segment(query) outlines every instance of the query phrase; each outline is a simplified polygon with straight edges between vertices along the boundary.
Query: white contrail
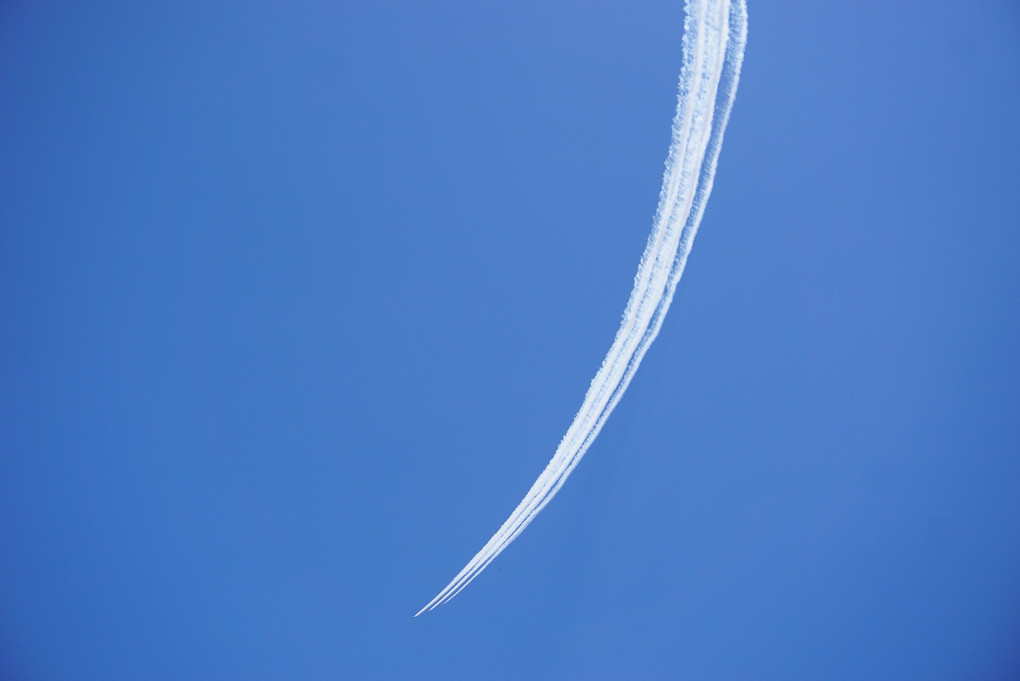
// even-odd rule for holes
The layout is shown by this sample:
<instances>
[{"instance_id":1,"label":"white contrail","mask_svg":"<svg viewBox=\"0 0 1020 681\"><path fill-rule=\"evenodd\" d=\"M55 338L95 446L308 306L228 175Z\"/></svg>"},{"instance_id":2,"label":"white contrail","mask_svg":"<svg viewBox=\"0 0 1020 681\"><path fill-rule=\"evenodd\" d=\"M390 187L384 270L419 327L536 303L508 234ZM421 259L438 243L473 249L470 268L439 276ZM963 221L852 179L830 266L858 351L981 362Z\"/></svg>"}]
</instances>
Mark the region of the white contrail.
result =
<instances>
[{"instance_id":1,"label":"white contrail","mask_svg":"<svg viewBox=\"0 0 1020 681\"><path fill-rule=\"evenodd\" d=\"M719 149L735 95L746 39L746 9L744 0L687 0L678 102L659 203L653 225L617 335L590 386L581 407L549 463L511 515L457 576L414 617L452 599L521 533L555 495L586 452L625 391L652 341L657 335L684 267L713 183Z\"/></svg>"}]
</instances>

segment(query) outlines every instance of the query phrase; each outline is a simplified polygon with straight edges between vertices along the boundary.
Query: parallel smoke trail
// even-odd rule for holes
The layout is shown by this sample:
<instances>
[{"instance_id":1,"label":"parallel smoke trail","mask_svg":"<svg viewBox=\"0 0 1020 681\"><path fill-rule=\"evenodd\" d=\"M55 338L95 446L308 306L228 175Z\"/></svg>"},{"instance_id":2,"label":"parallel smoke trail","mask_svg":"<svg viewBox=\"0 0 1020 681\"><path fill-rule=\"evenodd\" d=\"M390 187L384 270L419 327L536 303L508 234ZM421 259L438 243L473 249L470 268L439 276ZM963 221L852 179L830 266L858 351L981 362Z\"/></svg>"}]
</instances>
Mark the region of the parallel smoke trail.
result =
<instances>
[{"instance_id":1,"label":"parallel smoke trail","mask_svg":"<svg viewBox=\"0 0 1020 681\"><path fill-rule=\"evenodd\" d=\"M746 39L746 8L743 0L687 0L678 102L659 203L649 239L636 275L634 286L614 342L590 386L581 407L549 463L509 518L461 571L417 616L450 600L466 586L522 532L555 495L591 445L625 391L652 341L657 335L683 271L713 183L720 145L736 92Z\"/></svg>"}]
</instances>

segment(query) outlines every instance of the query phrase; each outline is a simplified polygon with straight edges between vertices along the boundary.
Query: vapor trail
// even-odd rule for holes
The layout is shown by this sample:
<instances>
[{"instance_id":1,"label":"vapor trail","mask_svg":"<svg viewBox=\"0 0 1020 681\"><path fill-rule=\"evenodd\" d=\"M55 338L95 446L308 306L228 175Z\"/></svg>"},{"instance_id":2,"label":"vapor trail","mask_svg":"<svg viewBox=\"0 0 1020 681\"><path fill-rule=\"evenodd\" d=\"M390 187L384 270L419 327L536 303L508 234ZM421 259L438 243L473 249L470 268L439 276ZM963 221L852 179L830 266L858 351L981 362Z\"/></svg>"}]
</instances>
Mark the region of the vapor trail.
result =
<instances>
[{"instance_id":1,"label":"vapor trail","mask_svg":"<svg viewBox=\"0 0 1020 681\"><path fill-rule=\"evenodd\" d=\"M459 593L528 526L558 491L588 449L627 388L647 350L658 333L681 276L712 187L720 146L736 91L746 39L746 13L745 0L686 0L683 45L683 58L677 106L658 208L619 330L577 413L550 462L507 520L474 557L440 593L414 616L433 609Z\"/></svg>"}]
</instances>

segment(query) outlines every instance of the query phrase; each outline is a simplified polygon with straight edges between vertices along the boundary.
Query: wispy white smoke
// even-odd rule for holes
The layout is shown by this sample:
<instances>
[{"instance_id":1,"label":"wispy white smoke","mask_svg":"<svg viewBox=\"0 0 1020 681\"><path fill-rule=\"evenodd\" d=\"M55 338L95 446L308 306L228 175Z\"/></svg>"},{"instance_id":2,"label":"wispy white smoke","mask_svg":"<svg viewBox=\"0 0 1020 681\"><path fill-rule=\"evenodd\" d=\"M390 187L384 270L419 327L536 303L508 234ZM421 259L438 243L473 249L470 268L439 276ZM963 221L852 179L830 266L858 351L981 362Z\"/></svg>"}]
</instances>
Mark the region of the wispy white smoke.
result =
<instances>
[{"instance_id":1,"label":"wispy white smoke","mask_svg":"<svg viewBox=\"0 0 1020 681\"><path fill-rule=\"evenodd\" d=\"M519 535L555 495L591 445L625 391L652 341L657 335L683 271L713 183L719 150L737 87L746 38L746 9L744 0L686 0L682 63L677 107L658 208L620 328L575 417L549 463L508 519L461 571L417 616L452 599Z\"/></svg>"}]
</instances>

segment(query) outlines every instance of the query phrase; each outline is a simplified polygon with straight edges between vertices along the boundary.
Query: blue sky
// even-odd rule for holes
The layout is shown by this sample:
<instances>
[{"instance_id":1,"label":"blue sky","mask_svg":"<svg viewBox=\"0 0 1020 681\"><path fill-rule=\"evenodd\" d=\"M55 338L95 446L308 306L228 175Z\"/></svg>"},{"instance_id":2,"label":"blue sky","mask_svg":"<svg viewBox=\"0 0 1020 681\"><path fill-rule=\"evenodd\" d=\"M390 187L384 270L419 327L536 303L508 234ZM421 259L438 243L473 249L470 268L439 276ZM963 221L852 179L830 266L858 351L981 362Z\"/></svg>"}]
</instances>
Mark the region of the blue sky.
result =
<instances>
[{"instance_id":1,"label":"blue sky","mask_svg":"<svg viewBox=\"0 0 1020 681\"><path fill-rule=\"evenodd\" d=\"M614 335L651 222L669 138L682 36L682 3L247 3L19 2L0 8L0 677L22 680L286 678L1014 679L1020 672L1020 326L1018 322L1020 10L1011 2L900 2L873 11L854 3L751 3L746 62L711 201L668 319L624 399L570 482L526 533L451 604L410 620L492 534L550 458Z\"/></svg>"}]
</instances>

